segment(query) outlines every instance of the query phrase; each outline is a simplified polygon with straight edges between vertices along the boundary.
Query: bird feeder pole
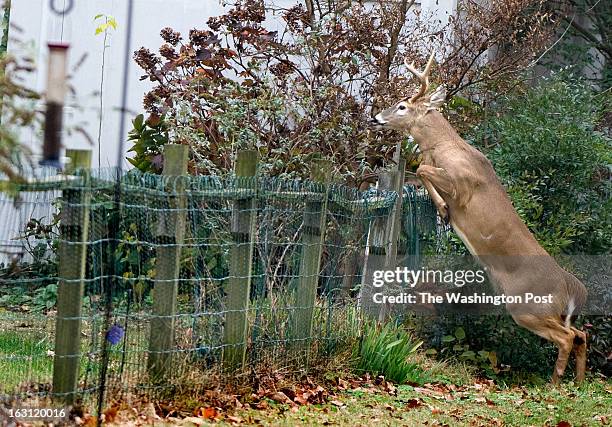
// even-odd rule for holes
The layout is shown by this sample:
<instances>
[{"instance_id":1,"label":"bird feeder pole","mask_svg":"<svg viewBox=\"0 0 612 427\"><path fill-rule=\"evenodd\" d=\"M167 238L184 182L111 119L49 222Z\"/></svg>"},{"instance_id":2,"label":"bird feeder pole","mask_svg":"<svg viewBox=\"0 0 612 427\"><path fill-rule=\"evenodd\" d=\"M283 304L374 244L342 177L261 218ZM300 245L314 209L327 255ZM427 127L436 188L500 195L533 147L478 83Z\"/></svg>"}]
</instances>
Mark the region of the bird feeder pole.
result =
<instances>
[{"instance_id":1,"label":"bird feeder pole","mask_svg":"<svg viewBox=\"0 0 612 427\"><path fill-rule=\"evenodd\" d=\"M51 166L61 170L62 166L60 159L60 154L62 146L63 113L64 107L64 103L67 90L67 60L69 45L65 43L49 43L48 77L47 88L47 100L45 122L43 152L43 156L40 165Z\"/></svg>"}]
</instances>

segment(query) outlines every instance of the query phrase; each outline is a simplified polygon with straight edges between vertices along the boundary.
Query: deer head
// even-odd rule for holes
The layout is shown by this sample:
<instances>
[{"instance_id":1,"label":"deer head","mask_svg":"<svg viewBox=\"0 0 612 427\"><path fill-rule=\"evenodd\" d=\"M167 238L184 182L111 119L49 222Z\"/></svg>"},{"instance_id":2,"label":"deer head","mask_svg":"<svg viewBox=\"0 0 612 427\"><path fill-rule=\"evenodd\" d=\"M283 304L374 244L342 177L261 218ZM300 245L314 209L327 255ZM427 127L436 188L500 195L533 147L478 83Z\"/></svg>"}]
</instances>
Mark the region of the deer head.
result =
<instances>
[{"instance_id":1,"label":"deer head","mask_svg":"<svg viewBox=\"0 0 612 427\"><path fill-rule=\"evenodd\" d=\"M445 102L446 92L444 86L439 86L435 92L429 96L424 96L429 88L429 74L433 65L434 53L432 53L423 72L419 72L414 66L414 64L409 64L406 60L404 61L407 68L420 82L421 86L419 91L409 99L400 101L396 105L384 110L375 116L374 121L376 125L397 130L408 131L425 116L430 111L435 110Z\"/></svg>"}]
</instances>

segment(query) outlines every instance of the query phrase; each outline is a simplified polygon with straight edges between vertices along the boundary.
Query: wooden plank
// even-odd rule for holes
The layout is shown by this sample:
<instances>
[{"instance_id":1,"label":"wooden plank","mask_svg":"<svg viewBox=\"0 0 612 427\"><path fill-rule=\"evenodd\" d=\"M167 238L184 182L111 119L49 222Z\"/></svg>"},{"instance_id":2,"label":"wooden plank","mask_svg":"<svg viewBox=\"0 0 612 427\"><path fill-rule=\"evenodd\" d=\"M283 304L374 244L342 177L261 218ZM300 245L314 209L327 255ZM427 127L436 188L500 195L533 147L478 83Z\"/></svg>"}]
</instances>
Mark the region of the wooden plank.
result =
<instances>
[{"instance_id":1,"label":"wooden plank","mask_svg":"<svg viewBox=\"0 0 612 427\"><path fill-rule=\"evenodd\" d=\"M301 365L307 367L310 347L312 339L313 320L320 269L320 265L326 221L327 197L323 197L323 201L307 201L304 208L303 230L301 238L302 249L299 278L295 295L295 307L292 314L293 319L291 331L294 342L293 348L297 350ZM312 165L311 178L314 182L325 184L324 194L327 194L329 184L331 176L331 163L326 160L318 160Z\"/></svg>"},{"instance_id":2,"label":"wooden plank","mask_svg":"<svg viewBox=\"0 0 612 427\"><path fill-rule=\"evenodd\" d=\"M391 175L393 190L398 194L393 209L387 222L387 234L389 237L387 255L386 253L385 268L388 270L394 270L398 265L398 261L397 257L402 218L403 189L404 185L406 161L405 158L400 158L398 164L398 169L393 171ZM391 308L389 304L386 304L380 308L379 317L379 321L383 322L390 313Z\"/></svg>"},{"instance_id":3,"label":"wooden plank","mask_svg":"<svg viewBox=\"0 0 612 427\"><path fill-rule=\"evenodd\" d=\"M381 305L374 303L373 298L374 294L384 288L377 288L373 286L374 271L382 271L386 269L388 259L387 255L391 248L389 247L390 239L389 232L390 214L386 214L377 216L371 221L368 236L363 273L363 278L359 298L359 304L362 310L369 316L378 319L381 312ZM393 190L396 179L395 176L396 171L383 171L379 177L378 188L384 190Z\"/></svg>"},{"instance_id":4,"label":"wooden plank","mask_svg":"<svg viewBox=\"0 0 612 427\"><path fill-rule=\"evenodd\" d=\"M181 245L184 239L186 212L186 198L184 194L184 183L178 179L168 182L172 188L168 190L169 211L163 212L160 216L156 231L157 241L161 244L156 251L155 281L153 293L153 316L150 327L148 366L149 376L153 382L159 382L168 376L172 368L172 358L174 347L174 336L180 266ZM164 147L164 162L163 175L170 177L179 177L187 174L188 155L189 151L187 145L169 144Z\"/></svg>"},{"instance_id":5,"label":"wooden plank","mask_svg":"<svg viewBox=\"0 0 612 427\"><path fill-rule=\"evenodd\" d=\"M223 358L224 368L231 372L239 370L245 365L248 331L248 316L253 257L256 210L256 198L251 196L235 200L231 220L231 229L233 244L230 253L230 274L225 284L226 302L226 309L224 331L224 345ZM254 150L246 150L238 152L235 168L235 173L238 180L238 186L248 186L246 181L241 183L239 178L248 178L256 176L258 153Z\"/></svg>"},{"instance_id":6,"label":"wooden plank","mask_svg":"<svg viewBox=\"0 0 612 427\"><path fill-rule=\"evenodd\" d=\"M60 234L61 238L58 250L59 263L58 272L59 280L57 298L57 309L53 373L53 394L56 399L69 403L74 403L79 373L81 346L82 304L84 289L84 283L87 247L86 241L88 234L89 221L88 208L91 194L87 189L87 179L83 187L63 190L63 203L60 215ZM73 152L73 166L80 168L87 168L91 161L91 152L87 151Z\"/></svg>"}]
</instances>

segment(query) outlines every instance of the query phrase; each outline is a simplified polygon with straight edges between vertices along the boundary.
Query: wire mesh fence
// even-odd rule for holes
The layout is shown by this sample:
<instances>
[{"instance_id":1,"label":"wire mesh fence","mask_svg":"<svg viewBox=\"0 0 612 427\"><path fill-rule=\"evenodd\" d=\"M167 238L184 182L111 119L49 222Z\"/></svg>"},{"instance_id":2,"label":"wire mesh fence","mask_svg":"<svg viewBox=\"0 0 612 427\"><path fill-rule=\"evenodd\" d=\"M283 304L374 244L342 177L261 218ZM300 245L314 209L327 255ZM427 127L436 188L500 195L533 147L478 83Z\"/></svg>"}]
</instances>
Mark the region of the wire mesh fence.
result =
<instances>
[{"instance_id":1,"label":"wire mesh fence","mask_svg":"<svg viewBox=\"0 0 612 427\"><path fill-rule=\"evenodd\" d=\"M217 380L271 368L300 374L347 349L347 345L360 334L360 316L357 303L362 283L369 229L374 219L388 217L394 209L397 192L373 190L364 193L322 181L296 181L262 177L158 176L131 171L118 178L115 170L81 172L78 176L50 180L45 189L40 182L13 187L1 202L8 206L25 190L42 193L37 209L49 209L49 214L36 218L19 218L20 230L3 230L24 245L27 255L4 263L0 274L0 395L6 400L53 396L93 406L106 390L106 399L128 393L152 395L175 392L176 388L205 387ZM428 198L413 188L405 188L399 259L418 253L421 236L435 228L435 212Z\"/></svg>"}]
</instances>

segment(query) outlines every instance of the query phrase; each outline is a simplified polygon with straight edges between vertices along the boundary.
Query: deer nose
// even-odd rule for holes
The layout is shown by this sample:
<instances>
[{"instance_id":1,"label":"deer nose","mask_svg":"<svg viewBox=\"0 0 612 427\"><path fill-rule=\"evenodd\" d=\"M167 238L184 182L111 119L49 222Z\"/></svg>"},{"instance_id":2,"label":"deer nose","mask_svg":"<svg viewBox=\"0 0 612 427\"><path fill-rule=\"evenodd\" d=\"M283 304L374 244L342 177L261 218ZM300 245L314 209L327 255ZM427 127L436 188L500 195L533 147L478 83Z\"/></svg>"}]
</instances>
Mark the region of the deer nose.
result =
<instances>
[{"instance_id":1,"label":"deer nose","mask_svg":"<svg viewBox=\"0 0 612 427\"><path fill-rule=\"evenodd\" d=\"M371 120L372 124L377 125L383 125L387 123L387 121L383 119L380 113L379 113Z\"/></svg>"}]
</instances>

